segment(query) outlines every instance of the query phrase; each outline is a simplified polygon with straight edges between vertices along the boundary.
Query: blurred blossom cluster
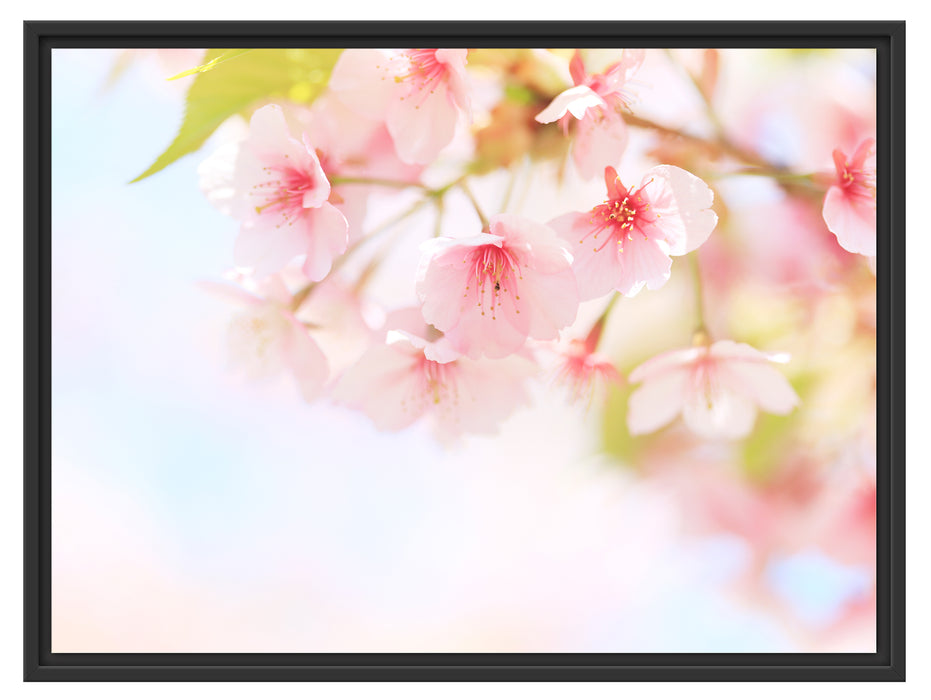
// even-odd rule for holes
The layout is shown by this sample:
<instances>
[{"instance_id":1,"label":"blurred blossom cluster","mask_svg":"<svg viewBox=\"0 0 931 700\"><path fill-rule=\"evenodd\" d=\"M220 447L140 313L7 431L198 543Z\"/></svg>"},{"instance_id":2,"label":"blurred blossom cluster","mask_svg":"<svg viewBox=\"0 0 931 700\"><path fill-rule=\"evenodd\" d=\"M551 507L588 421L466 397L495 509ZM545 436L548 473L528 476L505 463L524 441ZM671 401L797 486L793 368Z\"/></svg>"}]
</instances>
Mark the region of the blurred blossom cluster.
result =
<instances>
[{"instance_id":1,"label":"blurred blossom cluster","mask_svg":"<svg viewBox=\"0 0 931 700\"><path fill-rule=\"evenodd\" d=\"M308 78L268 77L268 90L224 120L199 168L203 194L228 217L235 268L203 287L231 300L228 342L231 365L251 378L288 374L306 401L337 405L361 413L381 431L401 431L423 421L451 451L474 433L494 435L508 418L536 402L575 402L590 427L593 449L615 465L672 492L689 531L734 535L749 543L753 556L740 588L747 600L770 606L786 605L772 589L774 567L791 555L813 551L833 562L872 570L875 553L875 302L876 208L874 59L871 52L758 50L353 49L337 52ZM826 629L792 618L795 631L813 648L830 648L858 629L872 629L874 587L869 585L847 601L838 622ZM261 67L258 50L226 59L215 52L193 80L234 82L250 60Z\"/></svg>"}]
</instances>

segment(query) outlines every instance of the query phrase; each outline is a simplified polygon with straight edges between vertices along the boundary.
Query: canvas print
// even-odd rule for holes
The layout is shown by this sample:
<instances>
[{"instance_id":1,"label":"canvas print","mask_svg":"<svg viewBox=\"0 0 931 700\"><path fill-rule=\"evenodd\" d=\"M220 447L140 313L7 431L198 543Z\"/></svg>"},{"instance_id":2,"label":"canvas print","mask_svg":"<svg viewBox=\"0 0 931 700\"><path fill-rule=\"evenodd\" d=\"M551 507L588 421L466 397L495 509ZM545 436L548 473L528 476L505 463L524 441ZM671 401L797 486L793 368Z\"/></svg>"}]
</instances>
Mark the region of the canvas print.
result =
<instances>
[{"instance_id":1,"label":"canvas print","mask_svg":"<svg viewBox=\"0 0 931 700\"><path fill-rule=\"evenodd\" d=\"M876 649L876 52L857 49L646 49L610 47L567 49L57 49L52 50L52 652L872 652Z\"/></svg>"}]
</instances>

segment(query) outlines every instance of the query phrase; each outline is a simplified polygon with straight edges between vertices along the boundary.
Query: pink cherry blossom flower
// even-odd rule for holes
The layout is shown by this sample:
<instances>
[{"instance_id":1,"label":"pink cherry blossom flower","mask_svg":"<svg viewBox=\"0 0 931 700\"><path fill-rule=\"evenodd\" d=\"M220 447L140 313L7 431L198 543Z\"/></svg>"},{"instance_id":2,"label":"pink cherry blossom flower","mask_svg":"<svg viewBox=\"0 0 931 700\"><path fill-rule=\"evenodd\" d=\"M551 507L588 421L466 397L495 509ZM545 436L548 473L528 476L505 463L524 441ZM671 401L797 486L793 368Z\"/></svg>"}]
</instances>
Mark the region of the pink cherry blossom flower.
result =
<instances>
[{"instance_id":1,"label":"pink cherry blossom flower","mask_svg":"<svg viewBox=\"0 0 931 700\"><path fill-rule=\"evenodd\" d=\"M875 140L867 139L860 144L850 160L841 150L834 150L833 155L836 171L836 180L826 194L823 207L823 217L828 228L837 238L838 242L845 250L871 257L876 255L876 197Z\"/></svg>"},{"instance_id":2,"label":"pink cherry blossom flower","mask_svg":"<svg viewBox=\"0 0 931 700\"><path fill-rule=\"evenodd\" d=\"M331 93L326 93L315 101L309 110L295 113L306 134L312 135L316 154L324 171L330 180L332 188L329 201L340 210L348 221L350 241L356 241L364 235L363 225L370 198L374 195L394 195L397 191L359 182L339 183L340 178L357 179L381 179L418 184L423 165L405 163L399 159L383 118L378 121L353 111Z\"/></svg>"},{"instance_id":3,"label":"pink cherry blossom flower","mask_svg":"<svg viewBox=\"0 0 931 700\"><path fill-rule=\"evenodd\" d=\"M559 381L568 387L571 400L576 401L586 400L591 401L597 392L597 388L614 383L619 383L621 379L612 361L605 356L588 350L584 341L573 340L563 356L563 362L559 370L558 377Z\"/></svg>"},{"instance_id":4,"label":"pink cherry blossom flower","mask_svg":"<svg viewBox=\"0 0 931 700\"><path fill-rule=\"evenodd\" d=\"M587 73L580 52L576 51L570 63L570 72L575 86L556 96L550 104L534 118L541 123L559 121L564 131L568 131L570 115L578 120L573 145L573 157L580 174L587 179L595 177L607 163L617 163L627 146L627 127L621 113L630 105L632 97L625 87L642 64L646 53L641 49L626 49L620 61L608 67L604 73L592 75Z\"/></svg>"},{"instance_id":5,"label":"pink cherry blossom flower","mask_svg":"<svg viewBox=\"0 0 931 700\"><path fill-rule=\"evenodd\" d=\"M438 438L446 442L464 433L496 433L502 421L521 405L529 403L525 382L536 371L534 365L524 357L516 355L502 360L473 360L460 356L441 333L424 323L417 308L391 313L386 321L384 341L374 345L340 379L332 392L335 400L365 413L380 430L393 431L401 430L426 417L431 421Z\"/></svg>"},{"instance_id":6,"label":"pink cherry blossom flower","mask_svg":"<svg viewBox=\"0 0 931 700\"><path fill-rule=\"evenodd\" d=\"M666 425L681 413L687 426L701 437L736 439L746 436L752 429L758 407L768 412L783 415L789 413L800 401L786 378L769 363L787 361L787 356L762 353L748 345L724 339L711 345L701 345L660 354L634 369L628 377L632 383L643 383L629 398L628 427L632 435L652 432Z\"/></svg>"},{"instance_id":7,"label":"pink cherry blossom flower","mask_svg":"<svg viewBox=\"0 0 931 700\"><path fill-rule=\"evenodd\" d=\"M554 230L544 225L512 215L501 214L490 219L490 232L464 238L436 238L425 243L417 277L417 293L421 301L424 320L444 332L453 349L475 359L483 355L492 358L504 357L520 349L528 337L543 340L557 339L560 330L574 322L578 306L578 291L570 265L571 257Z\"/></svg>"},{"instance_id":8,"label":"pink cherry blossom flower","mask_svg":"<svg viewBox=\"0 0 931 700\"><path fill-rule=\"evenodd\" d=\"M293 314L309 331L311 336L326 357L331 376L336 376L358 360L362 353L367 350L372 341L373 333L370 322L378 311L361 296L355 284L343 279L339 275L331 274L325 280L313 284L311 291L302 299ZM306 289L306 279L298 274L291 285L293 289Z\"/></svg>"},{"instance_id":9,"label":"pink cherry blossom flower","mask_svg":"<svg viewBox=\"0 0 931 700\"><path fill-rule=\"evenodd\" d=\"M227 336L229 357L232 367L250 379L265 379L287 371L293 376L304 399L311 402L320 395L329 373L327 359L302 322L295 317L292 308L293 297L279 276L273 274L257 283L242 276L236 278L249 289L222 284L204 284L205 288L238 304L243 308L231 318Z\"/></svg>"},{"instance_id":10,"label":"pink cherry blossom flower","mask_svg":"<svg viewBox=\"0 0 931 700\"><path fill-rule=\"evenodd\" d=\"M572 212L549 223L572 247L573 267L579 286L579 294L582 301L596 298L614 290L631 297L643 288L658 289L669 279L671 267L671 256L683 255L696 249L707 239L717 223L717 216L710 208L715 194L702 180L682 169L669 165L660 165L648 171L637 189L623 187L613 167L605 168L608 199L587 213Z\"/></svg>"},{"instance_id":11,"label":"pink cherry blossom flower","mask_svg":"<svg viewBox=\"0 0 931 700\"><path fill-rule=\"evenodd\" d=\"M384 118L400 159L407 163L429 163L452 140L460 115L471 120L471 105L465 68L467 56L466 49L441 49L387 50L360 49L343 51L335 67L328 85L334 94L349 107L373 118Z\"/></svg>"},{"instance_id":12,"label":"pink cherry blossom flower","mask_svg":"<svg viewBox=\"0 0 931 700\"><path fill-rule=\"evenodd\" d=\"M302 143L291 136L281 108L276 105L267 105L253 113L248 136L237 150L231 176L226 184L223 177L212 171L223 166L222 158L202 172L202 182L207 189L221 189L228 202L228 212L243 223L234 251L236 265L253 269L254 274L262 276L277 272L298 256L306 256L303 273L312 280L321 280L328 274L334 258L346 250L348 242L348 224L342 213L328 201L331 194L330 185L313 147L305 137Z\"/></svg>"},{"instance_id":13,"label":"pink cherry blossom flower","mask_svg":"<svg viewBox=\"0 0 931 700\"><path fill-rule=\"evenodd\" d=\"M589 402L608 385L620 383L621 377L610 358L596 351L604 326L604 318L600 318L584 340L574 339L569 342L568 347L562 349L559 354L561 361L557 374L557 380L568 388L571 400L577 402L584 399Z\"/></svg>"}]
</instances>

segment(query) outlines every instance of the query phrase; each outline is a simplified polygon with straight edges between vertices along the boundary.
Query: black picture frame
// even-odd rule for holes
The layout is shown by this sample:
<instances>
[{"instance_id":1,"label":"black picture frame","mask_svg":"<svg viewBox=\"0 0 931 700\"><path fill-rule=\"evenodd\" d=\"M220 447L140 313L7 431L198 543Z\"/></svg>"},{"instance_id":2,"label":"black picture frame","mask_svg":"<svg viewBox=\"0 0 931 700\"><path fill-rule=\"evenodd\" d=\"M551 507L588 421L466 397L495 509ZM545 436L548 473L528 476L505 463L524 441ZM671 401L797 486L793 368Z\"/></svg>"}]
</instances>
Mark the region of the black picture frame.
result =
<instances>
[{"instance_id":1,"label":"black picture frame","mask_svg":"<svg viewBox=\"0 0 931 700\"><path fill-rule=\"evenodd\" d=\"M24 22L24 680L31 681L113 680L118 681L340 681L344 680L521 681L723 680L758 681L905 680L905 214L905 22L90 22ZM240 47L353 47L409 44L438 46L567 47L577 45L747 48L762 47L874 48L877 56L877 631L876 653L582 654L381 654L80 654L51 652L51 58L53 48Z\"/></svg>"}]
</instances>

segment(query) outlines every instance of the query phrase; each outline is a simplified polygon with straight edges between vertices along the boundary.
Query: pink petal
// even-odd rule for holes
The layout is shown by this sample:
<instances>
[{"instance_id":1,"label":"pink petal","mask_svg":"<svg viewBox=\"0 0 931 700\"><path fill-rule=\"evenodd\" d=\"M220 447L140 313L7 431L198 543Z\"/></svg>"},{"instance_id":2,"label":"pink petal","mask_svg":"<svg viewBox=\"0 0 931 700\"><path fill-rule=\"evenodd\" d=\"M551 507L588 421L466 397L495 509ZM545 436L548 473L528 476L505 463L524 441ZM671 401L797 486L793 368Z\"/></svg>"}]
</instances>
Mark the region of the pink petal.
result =
<instances>
[{"instance_id":1,"label":"pink petal","mask_svg":"<svg viewBox=\"0 0 931 700\"><path fill-rule=\"evenodd\" d=\"M293 298L288 288L280 275L275 274L256 282L255 287L258 292L266 301L275 303L281 306L288 306L292 303Z\"/></svg>"},{"instance_id":2,"label":"pink petal","mask_svg":"<svg viewBox=\"0 0 931 700\"><path fill-rule=\"evenodd\" d=\"M415 91L405 98L391 103L387 113L387 126L394 142L399 158L406 163L430 163L453 138L459 114L447 87L440 84L433 93L422 97Z\"/></svg>"},{"instance_id":3,"label":"pink petal","mask_svg":"<svg viewBox=\"0 0 931 700\"><path fill-rule=\"evenodd\" d=\"M329 89L347 106L359 113L373 119L383 119L388 106L395 98L398 86L394 79L396 73L402 66L401 62L392 59L390 54L381 50L371 49L346 49L341 54L332 72L328 85Z\"/></svg>"},{"instance_id":4,"label":"pink petal","mask_svg":"<svg viewBox=\"0 0 931 700\"><path fill-rule=\"evenodd\" d=\"M467 61L468 49L437 49L434 54L437 61L446 65L452 71L463 72Z\"/></svg>"},{"instance_id":5,"label":"pink petal","mask_svg":"<svg viewBox=\"0 0 931 700\"><path fill-rule=\"evenodd\" d=\"M330 184L315 151L314 145L305 133L303 140L307 153L302 165L303 170L310 178L312 185L311 189L305 192L302 201L302 206L306 208L318 207L328 200L331 191Z\"/></svg>"},{"instance_id":6,"label":"pink petal","mask_svg":"<svg viewBox=\"0 0 931 700\"><path fill-rule=\"evenodd\" d=\"M646 239L634 232L631 238L623 242L623 251L618 253L621 271L620 276L615 281L616 290L626 296L635 296L645 286L652 290L660 288L670 278L672 261L669 256L664 242Z\"/></svg>"},{"instance_id":7,"label":"pink petal","mask_svg":"<svg viewBox=\"0 0 931 700\"><path fill-rule=\"evenodd\" d=\"M526 271L519 285L521 303L520 308L528 310L530 317L528 336L538 340L550 340L558 338L560 330L572 324L575 320L579 306L576 278L567 264L564 271L557 273L541 274L535 269Z\"/></svg>"},{"instance_id":8,"label":"pink petal","mask_svg":"<svg viewBox=\"0 0 931 700\"><path fill-rule=\"evenodd\" d=\"M363 186L354 186L352 187L341 187L336 190L337 198L343 200L334 205L343 215L349 226L348 240L353 243L364 237L365 233L364 225L371 189Z\"/></svg>"},{"instance_id":9,"label":"pink petal","mask_svg":"<svg viewBox=\"0 0 931 700\"><path fill-rule=\"evenodd\" d=\"M750 400L739 394L719 388L710 399L702 392L690 392L683 409L683 418L687 426L698 435L707 438L739 439L749 434L752 429L756 416L756 408Z\"/></svg>"},{"instance_id":10,"label":"pink petal","mask_svg":"<svg viewBox=\"0 0 931 700\"><path fill-rule=\"evenodd\" d=\"M200 188L210 202L217 210L226 215L233 216L233 203L236 192L234 176L235 167L242 144L237 142L225 143L200 164L197 170Z\"/></svg>"},{"instance_id":11,"label":"pink petal","mask_svg":"<svg viewBox=\"0 0 931 700\"><path fill-rule=\"evenodd\" d=\"M243 224L234 246L234 261L237 266L252 268L256 276L264 276L278 271L298 256L306 252L309 241L308 231L301 221L292 226L263 225L263 221L252 224Z\"/></svg>"},{"instance_id":12,"label":"pink petal","mask_svg":"<svg viewBox=\"0 0 931 700\"><path fill-rule=\"evenodd\" d=\"M270 104L256 110L251 117L248 141L250 147L257 153L286 153L292 146L292 138L283 111L278 105Z\"/></svg>"},{"instance_id":13,"label":"pink petal","mask_svg":"<svg viewBox=\"0 0 931 700\"><path fill-rule=\"evenodd\" d=\"M840 246L850 252L868 256L876 256L876 227L875 200L862 197L850 196L842 187L832 186L828 191L825 198L822 212L824 220L829 230L834 233Z\"/></svg>"},{"instance_id":14,"label":"pink petal","mask_svg":"<svg viewBox=\"0 0 931 700\"><path fill-rule=\"evenodd\" d=\"M310 336L306 328L298 321L290 317L291 331L285 340L282 349L284 360L297 382L301 393L304 400L310 402L317 398L321 392L328 375L328 366L326 358L316 343Z\"/></svg>"},{"instance_id":15,"label":"pink petal","mask_svg":"<svg viewBox=\"0 0 931 700\"><path fill-rule=\"evenodd\" d=\"M533 256L533 268L543 273L557 273L569 269L572 259L566 243L552 227L526 218L508 214L500 214L491 218L490 223L491 235L499 235L510 248L529 250Z\"/></svg>"},{"instance_id":16,"label":"pink petal","mask_svg":"<svg viewBox=\"0 0 931 700\"><path fill-rule=\"evenodd\" d=\"M330 192L330 185L315 154L304 145L288 137L285 151L257 151L248 140L240 150L236 162L232 181L235 194L230 207L232 215L244 222L255 222L273 220L275 225L281 223L284 217L278 208L258 209L257 205L266 203L265 199L256 196L256 187L265 193L269 182L278 179L288 169L293 169L305 176L312 186L303 196L301 207L317 206L326 200Z\"/></svg>"},{"instance_id":17,"label":"pink petal","mask_svg":"<svg viewBox=\"0 0 931 700\"><path fill-rule=\"evenodd\" d=\"M237 154L231 181L234 193L228 208L229 214L243 222L258 222L262 218L256 210L255 200L252 195L254 187L268 179L267 174L264 170L265 164L252 150L246 142Z\"/></svg>"},{"instance_id":18,"label":"pink petal","mask_svg":"<svg viewBox=\"0 0 931 700\"><path fill-rule=\"evenodd\" d=\"M402 330L393 329L386 332L385 337L385 343L390 346L397 344L406 344L418 350L423 350L428 343L425 339L412 333Z\"/></svg>"},{"instance_id":19,"label":"pink petal","mask_svg":"<svg viewBox=\"0 0 931 700\"><path fill-rule=\"evenodd\" d=\"M426 344L424 348L424 356L429 360L443 364L449 363L458 359L461 357L461 353L454 349L452 345L446 337L442 337L435 341Z\"/></svg>"},{"instance_id":20,"label":"pink petal","mask_svg":"<svg viewBox=\"0 0 931 700\"><path fill-rule=\"evenodd\" d=\"M495 359L505 357L517 351L522 347L528 336L531 314L526 311L519 311L514 300L510 294L501 296L501 305L496 308L494 314L485 311L479 306L479 290L472 284L469 292L462 300L457 324L446 332L446 336L454 348L463 354L475 359L484 356Z\"/></svg>"},{"instance_id":21,"label":"pink petal","mask_svg":"<svg viewBox=\"0 0 931 700\"><path fill-rule=\"evenodd\" d=\"M832 153L832 157L838 177L842 176L847 167L847 158L845 153L839 149L834 149Z\"/></svg>"},{"instance_id":22,"label":"pink petal","mask_svg":"<svg viewBox=\"0 0 931 700\"><path fill-rule=\"evenodd\" d=\"M448 71L446 77L451 97L460 110L466 115L468 120L471 121L471 99L466 70L467 57L468 51L464 49L438 49L435 53L436 60L446 66Z\"/></svg>"},{"instance_id":23,"label":"pink petal","mask_svg":"<svg viewBox=\"0 0 931 700\"><path fill-rule=\"evenodd\" d=\"M579 122L572 149L573 159L581 176L586 179L591 179L603 173L605 166L618 163L626 148L628 137L628 129L622 117L613 111L605 110L602 118L596 119L590 115Z\"/></svg>"},{"instance_id":24,"label":"pink petal","mask_svg":"<svg viewBox=\"0 0 931 700\"><path fill-rule=\"evenodd\" d=\"M601 237L594 241L590 236L582 243L578 242L591 230L590 214L573 212L560 217L548 223L570 246L573 257L572 268L577 280L579 299L585 301L603 296L614 289L622 270L616 244L610 243L596 253L596 249L605 241Z\"/></svg>"},{"instance_id":25,"label":"pink petal","mask_svg":"<svg viewBox=\"0 0 931 700\"><path fill-rule=\"evenodd\" d=\"M717 223L717 215L710 209L714 196L713 191L700 179L683 169L669 165L662 165L651 169L645 175L638 191L651 206L649 213L659 217L654 224L644 231L650 236L663 239L669 244L669 255L683 255L694 250L707 240Z\"/></svg>"},{"instance_id":26,"label":"pink petal","mask_svg":"<svg viewBox=\"0 0 931 700\"><path fill-rule=\"evenodd\" d=\"M283 349L290 332L290 325L280 309L265 303L259 303L233 315L228 328L227 337L230 364L253 380L268 377L280 372L285 364Z\"/></svg>"},{"instance_id":27,"label":"pink petal","mask_svg":"<svg viewBox=\"0 0 931 700\"><path fill-rule=\"evenodd\" d=\"M735 361L728 363L722 363L718 369L722 381L734 392L747 397L767 412L782 415L789 414L799 403L799 398L783 374L768 363Z\"/></svg>"},{"instance_id":28,"label":"pink petal","mask_svg":"<svg viewBox=\"0 0 931 700\"><path fill-rule=\"evenodd\" d=\"M263 165L284 163L286 155L294 167L310 172L313 168L311 159L316 160L315 156L299 141L293 138L281 107L274 104L269 104L255 111L250 121L249 135L245 146L262 161Z\"/></svg>"},{"instance_id":29,"label":"pink petal","mask_svg":"<svg viewBox=\"0 0 931 700\"><path fill-rule=\"evenodd\" d=\"M448 439L463 433L495 434L500 431L501 423L519 407L531 403L525 381L536 373L536 368L530 361L518 356L512 356L501 360L489 361L473 361L465 359L458 361L457 400L450 410L436 413L437 431L441 438Z\"/></svg>"},{"instance_id":30,"label":"pink petal","mask_svg":"<svg viewBox=\"0 0 931 700\"><path fill-rule=\"evenodd\" d=\"M344 373L334 388L332 394L335 401L361 411L367 415L379 430L399 430L410 425L423 415L426 406L419 396L420 381L416 371L416 351L409 346L398 343L390 346L382 344L375 345L365 352L358 362Z\"/></svg>"},{"instance_id":31,"label":"pink petal","mask_svg":"<svg viewBox=\"0 0 931 700\"><path fill-rule=\"evenodd\" d=\"M640 365L629 373L628 380L632 383L644 382L654 377L689 366L706 353L706 348L699 346L668 351L655 356Z\"/></svg>"},{"instance_id":32,"label":"pink petal","mask_svg":"<svg viewBox=\"0 0 931 700\"><path fill-rule=\"evenodd\" d=\"M340 163L359 154L372 136L380 127L382 121L360 114L341 101L336 93L329 91L317 98L309 110L298 114L305 133L311 136L315 146L323 151L327 158Z\"/></svg>"},{"instance_id":33,"label":"pink petal","mask_svg":"<svg viewBox=\"0 0 931 700\"><path fill-rule=\"evenodd\" d=\"M342 213L331 204L325 202L321 207L308 210L304 218L309 244L306 251L307 257L303 267L304 274L312 281L322 280L329 272L335 257L345 252L348 244L348 224Z\"/></svg>"},{"instance_id":34,"label":"pink petal","mask_svg":"<svg viewBox=\"0 0 931 700\"><path fill-rule=\"evenodd\" d=\"M386 330L400 330L415 336L426 339L429 327L423 318L420 308L412 306L391 311L386 315L383 327Z\"/></svg>"},{"instance_id":35,"label":"pink petal","mask_svg":"<svg viewBox=\"0 0 931 700\"><path fill-rule=\"evenodd\" d=\"M875 139L869 137L859 144L851 160L851 167L858 169L862 169L867 165L867 161L871 160L875 158Z\"/></svg>"},{"instance_id":36,"label":"pink petal","mask_svg":"<svg viewBox=\"0 0 931 700\"><path fill-rule=\"evenodd\" d=\"M349 285L331 275L326 281L316 284L311 295L306 299L295 314L299 320L313 328L311 335L329 361L331 374L340 373L356 362L375 338L363 315L363 302Z\"/></svg>"},{"instance_id":37,"label":"pink petal","mask_svg":"<svg viewBox=\"0 0 931 700\"><path fill-rule=\"evenodd\" d=\"M559 330L571 324L575 319L578 306L578 293L575 278L570 266L571 257L566 249L566 245L553 228L528 219L502 213L492 218L490 227L493 235L501 235L508 249L526 253L526 260L522 260L522 270L515 295L520 297L520 302L515 306L530 317L528 332L531 337L541 340L549 340L558 337Z\"/></svg>"},{"instance_id":38,"label":"pink petal","mask_svg":"<svg viewBox=\"0 0 931 700\"><path fill-rule=\"evenodd\" d=\"M610 166L605 167L604 177L607 194L609 199L618 199L622 198L622 193L626 193L626 189L623 184L615 168Z\"/></svg>"},{"instance_id":39,"label":"pink petal","mask_svg":"<svg viewBox=\"0 0 931 700\"><path fill-rule=\"evenodd\" d=\"M415 306L390 312L385 321L384 328L388 330L389 345L393 334L401 337L415 348L422 350L425 357L429 360L443 364L451 362L459 358L461 354L452 347L447 338L443 336L436 338L437 330L425 322L420 309Z\"/></svg>"},{"instance_id":40,"label":"pink petal","mask_svg":"<svg viewBox=\"0 0 931 700\"><path fill-rule=\"evenodd\" d=\"M471 357L503 357L520 349L531 331L538 337L552 339L558 335L558 330L574 321L578 300L574 279L565 245L554 230L547 226L519 217L499 214L490 221L491 234L482 234L466 239L436 239L422 245L423 254L417 276L417 293L422 302L424 320L444 332L454 350ZM498 264L510 270L502 277L475 271L475 255L498 255Z\"/></svg>"},{"instance_id":41,"label":"pink petal","mask_svg":"<svg viewBox=\"0 0 931 700\"><path fill-rule=\"evenodd\" d=\"M773 362L779 362L783 363L788 361L789 356L784 354L765 353L745 343L740 343L727 339L714 342L709 351L710 356L723 361L733 361L754 362L762 364Z\"/></svg>"},{"instance_id":42,"label":"pink petal","mask_svg":"<svg viewBox=\"0 0 931 700\"><path fill-rule=\"evenodd\" d=\"M687 388L689 375L687 369L677 368L651 377L632 393L629 398L627 418L628 431L634 435L652 432L671 422L682 409ZM630 374L632 382L634 375Z\"/></svg>"},{"instance_id":43,"label":"pink petal","mask_svg":"<svg viewBox=\"0 0 931 700\"><path fill-rule=\"evenodd\" d=\"M582 119L585 115L587 109L594 107L603 107L607 106L602 98L589 87L582 85L578 85L563 92L556 96L546 108L536 115L535 120L540 123L551 123L560 119L568 112L577 119Z\"/></svg>"},{"instance_id":44,"label":"pink petal","mask_svg":"<svg viewBox=\"0 0 931 700\"><path fill-rule=\"evenodd\" d=\"M622 87L624 83L628 82L640 68L646 56L645 50L641 49L623 49L620 61L610 67L605 73L606 81L612 90L618 90Z\"/></svg>"},{"instance_id":45,"label":"pink petal","mask_svg":"<svg viewBox=\"0 0 931 700\"><path fill-rule=\"evenodd\" d=\"M463 263L463 259L470 253L471 246L463 245L454 239L433 239L422 246L422 255L417 275L416 292L423 304L422 308L423 320L444 332L455 326L466 303L466 287L472 287L469 266Z\"/></svg>"},{"instance_id":46,"label":"pink petal","mask_svg":"<svg viewBox=\"0 0 931 700\"><path fill-rule=\"evenodd\" d=\"M587 72L584 63L580 50L576 49L571 60L570 61L569 68L571 76L575 85L581 85L585 80L587 76Z\"/></svg>"}]
</instances>

